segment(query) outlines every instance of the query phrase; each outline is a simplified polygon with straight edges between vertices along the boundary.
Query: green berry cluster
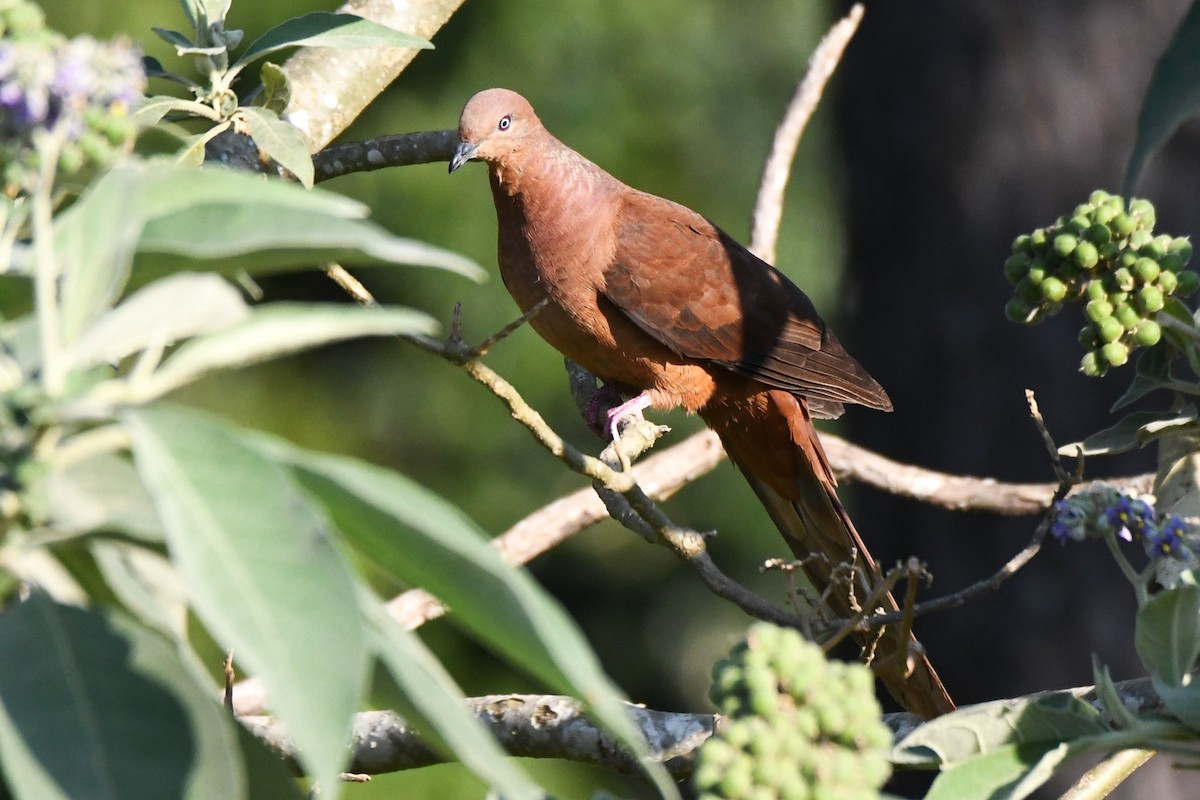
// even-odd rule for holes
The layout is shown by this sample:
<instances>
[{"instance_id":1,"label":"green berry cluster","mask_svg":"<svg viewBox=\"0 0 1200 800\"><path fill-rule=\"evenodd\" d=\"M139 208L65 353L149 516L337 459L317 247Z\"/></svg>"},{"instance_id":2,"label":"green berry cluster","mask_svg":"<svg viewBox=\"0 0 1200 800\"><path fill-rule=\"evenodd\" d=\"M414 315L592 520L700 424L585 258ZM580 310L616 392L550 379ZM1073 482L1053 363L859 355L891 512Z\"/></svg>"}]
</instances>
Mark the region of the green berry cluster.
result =
<instances>
[{"instance_id":1,"label":"green berry cluster","mask_svg":"<svg viewBox=\"0 0 1200 800\"><path fill-rule=\"evenodd\" d=\"M1098 190L1083 205L1077 206L1072 217L1060 217L1054 225L1017 237L1005 265L1005 275L1015 288L1014 297L1006 304L1006 315L1015 322L1033 324L1061 310L1063 304L1077 300L1084 302L1088 324L1080 331L1080 342L1086 350L1080 369L1089 376L1103 375L1109 368L1124 365L1135 348L1157 344L1163 333L1155 317L1171 296L1190 296L1200 285L1200 275L1184 269L1192 256L1192 243L1187 239L1154 234L1155 212L1150 201L1135 198L1126 205L1124 198Z\"/></svg>"},{"instance_id":2,"label":"green berry cluster","mask_svg":"<svg viewBox=\"0 0 1200 800\"><path fill-rule=\"evenodd\" d=\"M726 719L722 728L700 748L693 780L701 800L804 800L823 797L831 800L874 799L891 772L887 754L892 742L891 732L881 720L881 709L875 697L873 675L865 666L827 660L822 650L795 631L757 622L728 657L714 665L711 698Z\"/></svg>"}]
</instances>

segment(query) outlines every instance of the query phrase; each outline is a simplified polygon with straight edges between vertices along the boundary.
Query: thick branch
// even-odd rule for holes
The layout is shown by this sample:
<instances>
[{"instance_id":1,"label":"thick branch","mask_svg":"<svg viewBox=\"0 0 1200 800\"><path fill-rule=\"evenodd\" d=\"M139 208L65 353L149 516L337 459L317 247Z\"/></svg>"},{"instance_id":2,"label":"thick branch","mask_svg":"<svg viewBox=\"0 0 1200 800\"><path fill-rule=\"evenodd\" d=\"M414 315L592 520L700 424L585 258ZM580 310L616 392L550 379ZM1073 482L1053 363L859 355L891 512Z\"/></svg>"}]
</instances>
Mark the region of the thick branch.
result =
<instances>
[{"instance_id":1,"label":"thick branch","mask_svg":"<svg viewBox=\"0 0 1200 800\"><path fill-rule=\"evenodd\" d=\"M574 698L542 695L497 695L466 699L471 710L512 756L563 759L602 766L633 775L639 771L635 762L585 716L582 703ZM374 711L357 714L353 725L351 773L379 774L446 762L451 758L429 747L403 719L392 712ZM692 773L696 750L722 725L718 715L665 712L628 704L627 710L645 737L653 758L664 764L673 777L680 781ZM1115 684L1120 701L1136 716L1163 710L1163 705L1147 677ZM240 722L277 752L295 764L295 748L282 725L271 717L240 717ZM910 713L884 714L884 719L899 740L923 722ZM1062 690L1090 702L1096 702L1093 686ZM1054 693L1042 692L1025 699Z\"/></svg>"},{"instance_id":2,"label":"thick branch","mask_svg":"<svg viewBox=\"0 0 1200 800\"><path fill-rule=\"evenodd\" d=\"M313 156L315 180L319 182L355 172L364 172L387 167L406 166L438 162L448 162L452 156L458 141L457 131L443 130L387 135L364 141L341 143L324 148Z\"/></svg>"},{"instance_id":3,"label":"thick branch","mask_svg":"<svg viewBox=\"0 0 1200 800\"><path fill-rule=\"evenodd\" d=\"M388 86L420 51L414 48L373 47L348 50L333 50L326 48L303 48L285 63L283 68L288 77L291 97L285 117L304 134L311 152L318 150L344 130L381 91ZM425 39L430 39L459 7L463 0L409 0L403 3L392 0L349 0L338 11L354 14Z\"/></svg>"}]
</instances>

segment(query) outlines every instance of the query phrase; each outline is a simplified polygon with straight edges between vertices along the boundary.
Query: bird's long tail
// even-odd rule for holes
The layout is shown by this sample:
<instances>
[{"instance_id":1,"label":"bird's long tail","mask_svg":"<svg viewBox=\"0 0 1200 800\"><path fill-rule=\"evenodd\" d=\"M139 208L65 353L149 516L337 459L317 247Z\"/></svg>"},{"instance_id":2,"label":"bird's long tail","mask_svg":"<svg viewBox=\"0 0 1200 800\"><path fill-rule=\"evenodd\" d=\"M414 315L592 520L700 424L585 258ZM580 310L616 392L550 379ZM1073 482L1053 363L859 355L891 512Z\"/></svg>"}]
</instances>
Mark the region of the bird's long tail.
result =
<instances>
[{"instance_id":1,"label":"bird's long tail","mask_svg":"<svg viewBox=\"0 0 1200 800\"><path fill-rule=\"evenodd\" d=\"M718 433L730 457L746 477L796 557L803 560L804 571L836 617L849 618L860 612L860 605L884 580L836 494L836 482L804 402L784 391L766 390L748 396L709 404L700 415ZM928 719L954 710L953 703L933 667L911 634L905 637L896 625L887 627L880 636L855 636L860 645L871 654L871 666L893 697L906 709ZM833 585L832 569L846 563L854 563L870 585L870 589L853 588L842 580ZM899 608L891 593L883 593L876 605L887 613Z\"/></svg>"}]
</instances>

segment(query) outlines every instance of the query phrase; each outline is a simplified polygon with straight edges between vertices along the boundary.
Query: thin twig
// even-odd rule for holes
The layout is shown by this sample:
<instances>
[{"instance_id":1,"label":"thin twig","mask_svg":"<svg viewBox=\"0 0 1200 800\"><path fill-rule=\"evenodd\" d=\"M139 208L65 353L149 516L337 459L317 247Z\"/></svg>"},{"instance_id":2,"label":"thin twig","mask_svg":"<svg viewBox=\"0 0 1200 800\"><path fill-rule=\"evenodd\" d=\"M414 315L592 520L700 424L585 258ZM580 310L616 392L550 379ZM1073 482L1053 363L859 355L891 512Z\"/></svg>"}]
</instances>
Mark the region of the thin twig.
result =
<instances>
[{"instance_id":1,"label":"thin twig","mask_svg":"<svg viewBox=\"0 0 1200 800\"><path fill-rule=\"evenodd\" d=\"M825 86L838 64L844 50L855 32L862 17L864 9L862 4L856 4L847 16L834 25L827 33L810 58L808 69L790 101L783 120L776 130L770 154L765 164L753 218L750 250L769 263L775 263L776 247L782 212L784 194L801 136L821 97Z\"/></svg>"},{"instance_id":2,"label":"thin twig","mask_svg":"<svg viewBox=\"0 0 1200 800\"><path fill-rule=\"evenodd\" d=\"M1130 749L1117 752L1102 761L1084 775L1065 793L1061 796L1059 800L1098 800L1109 796L1118 786L1151 758L1155 755L1155 751L1150 750Z\"/></svg>"},{"instance_id":3,"label":"thin twig","mask_svg":"<svg viewBox=\"0 0 1200 800\"><path fill-rule=\"evenodd\" d=\"M1042 518L1027 545L990 576L955 593L918 604L912 608L912 613L917 616L961 606L972 599L995 590L1029 562L1040 550L1042 543L1056 516L1055 506L1070 492L1078 478L1065 471L1058 457L1058 451L1040 413L1032 390L1026 390L1026 397L1034 423L1038 429L1061 483L1045 508ZM862 623L862 627L873 628L903 620L905 611L870 617Z\"/></svg>"},{"instance_id":4,"label":"thin twig","mask_svg":"<svg viewBox=\"0 0 1200 800\"><path fill-rule=\"evenodd\" d=\"M223 698L225 707L231 714L235 713L234 700L234 689L235 673L233 667L233 650L228 650L223 663L224 687L224 694Z\"/></svg>"}]
</instances>

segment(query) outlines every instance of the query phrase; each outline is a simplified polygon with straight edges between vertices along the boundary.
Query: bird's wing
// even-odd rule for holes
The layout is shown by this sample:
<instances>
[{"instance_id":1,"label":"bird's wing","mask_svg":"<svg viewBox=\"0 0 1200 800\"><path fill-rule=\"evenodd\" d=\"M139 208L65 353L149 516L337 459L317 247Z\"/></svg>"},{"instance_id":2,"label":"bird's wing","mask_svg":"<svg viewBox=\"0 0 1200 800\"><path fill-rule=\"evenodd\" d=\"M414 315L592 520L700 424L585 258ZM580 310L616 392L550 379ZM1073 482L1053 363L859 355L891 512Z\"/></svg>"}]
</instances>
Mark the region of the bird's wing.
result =
<instances>
[{"instance_id":1,"label":"bird's wing","mask_svg":"<svg viewBox=\"0 0 1200 800\"><path fill-rule=\"evenodd\" d=\"M603 295L643 330L682 356L713 362L770 386L807 398L819 416L837 416L844 401L891 410L886 393L844 349L818 315L810 300L783 274L761 260L701 216L682 206L645 193L631 191L621 206L617 224L617 247L604 275Z\"/></svg>"}]
</instances>

